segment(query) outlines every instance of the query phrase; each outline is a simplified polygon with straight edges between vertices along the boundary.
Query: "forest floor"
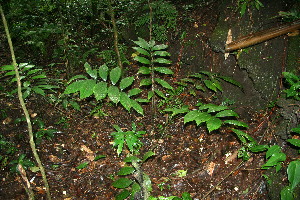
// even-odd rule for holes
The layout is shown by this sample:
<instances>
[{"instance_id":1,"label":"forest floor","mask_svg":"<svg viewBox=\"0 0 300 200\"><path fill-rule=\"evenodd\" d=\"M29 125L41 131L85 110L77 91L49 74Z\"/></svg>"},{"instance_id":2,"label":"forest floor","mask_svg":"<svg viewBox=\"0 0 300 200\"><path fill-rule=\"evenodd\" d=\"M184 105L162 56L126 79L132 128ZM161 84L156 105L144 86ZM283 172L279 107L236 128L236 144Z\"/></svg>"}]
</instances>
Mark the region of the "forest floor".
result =
<instances>
[{"instance_id":1,"label":"forest floor","mask_svg":"<svg viewBox=\"0 0 300 200\"><path fill-rule=\"evenodd\" d=\"M91 115L96 103L93 99L80 101L81 111L76 111L71 109L65 110L59 105L54 106L42 97L34 96L28 99L26 103L33 120L39 118L46 124L46 129L56 129L57 131L51 140L44 139L37 145L38 151L46 171L53 199L94 199L105 200L112 199L121 191L112 186L113 181L118 177L116 173L124 164L126 153L122 153L118 158L116 150L112 145L113 139L111 133L115 131L112 125L117 125L126 130L131 130L131 124L136 122L138 130L143 130L147 132L142 138L143 145L140 151L141 156L151 149L156 154L142 165L143 172L149 175L152 182L153 190L151 194L155 196L180 196L184 192L190 192L192 199L269 199L265 181L263 177L264 171L259 168L265 161L265 154L254 154L249 160L244 162L237 158L237 152L241 145L233 133L222 130L210 133L204 128L191 123L184 125L183 116L172 118L165 113L161 112L168 104L172 104L176 99L180 99L191 108L200 100L215 103L213 99L204 98L200 92L196 97L184 92L158 108L157 116L153 119L150 105L144 105L145 115L141 116L134 112L129 113L121 107L117 107L109 103L103 104L99 112L100 116ZM27 129L25 121L15 125L14 120L21 117L22 113L17 98L8 98L2 93L0 107L7 114L1 116L1 134L19 146L18 151L33 160L27 138ZM272 130L275 126L271 121L276 115L276 110L265 109L254 113L247 113L247 117L239 118L251 127L246 132L262 144L267 144L272 136ZM28 199L18 175L9 172L8 168L1 172L0 193L0 199ZM212 9L207 7L206 14L195 13L195 20L198 24L190 23L187 28L189 37L206 36L199 39L205 44L214 27L218 13L211 13ZM40 174L27 170L27 174L38 199L46 199ZM171 68L178 71L177 79L184 77L177 65L175 59ZM212 59L207 48L207 63L211 65ZM94 161L96 155L105 155L105 158ZM81 169L76 168L81 164L87 162L87 166ZM133 67L129 70L132 74L137 72L137 67ZM194 28L205 23L202 29ZM179 172L186 172L185 176L180 176ZM172 49L172 42L170 42L170 49Z\"/></svg>"}]
</instances>

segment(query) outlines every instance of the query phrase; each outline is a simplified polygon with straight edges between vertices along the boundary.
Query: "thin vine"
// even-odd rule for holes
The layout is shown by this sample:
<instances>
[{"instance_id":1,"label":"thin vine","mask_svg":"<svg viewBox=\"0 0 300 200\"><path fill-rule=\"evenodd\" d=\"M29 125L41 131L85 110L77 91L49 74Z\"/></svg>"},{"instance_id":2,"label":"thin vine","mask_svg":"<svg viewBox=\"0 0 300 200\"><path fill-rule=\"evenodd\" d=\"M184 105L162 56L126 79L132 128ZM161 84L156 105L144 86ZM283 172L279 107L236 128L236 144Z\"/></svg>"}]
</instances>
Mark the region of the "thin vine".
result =
<instances>
[{"instance_id":1,"label":"thin vine","mask_svg":"<svg viewBox=\"0 0 300 200\"><path fill-rule=\"evenodd\" d=\"M28 130L29 137L29 141L32 152L40 170L42 177L46 190L47 200L51 200L50 190L48 182L46 176L45 170L40 159L35 145L32 127L32 125L28 111L24 101L21 89L21 82L17 64L14 52L13 46L8 27L7 23L1 4L0 5L0 11L2 19L6 34L11 54L12 60L13 65L15 70L15 74L17 81L17 88L19 101L20 103L26 119Z\"/></svg>"}]
</instances>

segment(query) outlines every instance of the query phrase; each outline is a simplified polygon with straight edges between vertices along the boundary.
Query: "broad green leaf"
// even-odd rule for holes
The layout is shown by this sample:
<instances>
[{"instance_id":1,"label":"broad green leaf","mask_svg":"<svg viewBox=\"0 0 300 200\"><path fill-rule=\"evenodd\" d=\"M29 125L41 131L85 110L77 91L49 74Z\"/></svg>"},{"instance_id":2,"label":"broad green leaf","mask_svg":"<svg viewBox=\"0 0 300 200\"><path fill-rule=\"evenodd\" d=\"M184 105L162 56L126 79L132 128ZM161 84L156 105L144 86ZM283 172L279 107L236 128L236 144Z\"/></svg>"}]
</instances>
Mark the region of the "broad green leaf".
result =
<instances>
[{"instance_id":1,"label":"broad green leaf","mask_svg":"<svg viewBox=\"0 0 300 200\"><path fill-rule=\"evenodd\" d=\"M89 64L89 63L86 62L84 65L86 71L93 79L97 79L97 70L93 70Z\"/></svg>"},{"instance_id":2,"label":"broad green leaf","mask_svg":"<svg viewBox=\"0 0 300 200\"><path fill-rule=\"evenodd\" d=\"M288 175L288 179L290 183L292 189L293 189L299 184L300 180L300 160L296 160L291 162L290 163L287 170Z\"/></svg>"},{"instance_id":3,"label":"broad green leaf","mask_svg":"<svg viewBox=\"0 0 300 200\"><path fill-rule=\"evenodd\" d=\"M120 193L116 195L115 200L123 200L127 198L131 193L132 192L127 191L129 190L123 189L121 193L120 191Z\"/></svg>"},{"instance_id":4,"label":"broad green leaf","mask_svg":"<svg viewBox=\"0 0 300 200\"><path fill-rule=\"evenodd\" d=\"M37 87L44 89L51 89L55 88L59 88L61 87L50 85L38 85Z\"/></svg>"},{"instance_id":5,"label":"broad green leaf","mask_svg":"<svg viewBox=\"0 0 300 200\"><path fill-rule=\"evenodd\" d=\"M84 80L82 81L80 87L79 85L80 89L80 99L83 99L88 97L92 95L93 93L93 89L96 83L96 80L90 79L88 80Z\"/></svg>"},{"instance_id":6,"label":"broad green leaf","mask_svg":"<svg viewBox=\"0 0 300 200\"><path fill-rule=\"evenodd\" d=\"M72 82L72 81L80 78L87 79L87 77L83 75L77 75L73 77L66 83L69 84Z\"/></svg>"},{"instance_id":7,"label":"broad green leaf","mask_svg":"<svg viewBox=\"0 0 300 200\"><path fill-rule=\"evenodd\" d=\"M245 137L244 136L246 133L240 130L236 129L232 129L233 132L236 133L237 136L244 146L245 145L247 144L247 141Z\"/></svg>"},{"instance_id":8,"label":"broad green leaf","mask_svg":"<svg viewBox=\"0 0 300 200\"><path fill-rule=\"evenodd\" d=\"M132 131L127 131L125 137L125 139L127 146L131 153L135 153L135 151L139 149L142 144L138 138L142 136L137 135Z\"/></svg>"},{"instance_id":9,"label":"broad green leaf","mask_svg":"<svg viewBox=\"0 0 300 200\"><path fill-rule=\"evenodd\" d=\"M131 163L135 161L136 162L140 162L141 160L135 156L129 156L125 158L124 161L124 162L129 163Z\"/></svg>"},{"instance_id":10,"label":"broad green leaf","mask_svg":"<svg viewBox=\"0 0 300 200\"><path fill-rule=\"evenodd\" d=\"M149 47L152 51L155 44L155 41L154 40L150 40L148 44L149 44Z\"/></svg>"},{"instance_id":11,"label":"broad green leaf","mask_svg":"<svg viewBox=\"0 0 300 200\"><path fill-rule=\"evenodd\" d=\"M155 63L168 64L169 64L173 63L169 60L164 58L157 58L152 61Z\"/></svg>"},{"instance_id":12,"label":"broad green leaf","mask_svg":"<svg viewBox=\"0 0 300 200\"><path fill-rule=\"evenodd\" d=\"M204 104L198 107L200 108L197 109L202 110L206 110L206 108L208 113L214 112L217 112L228 109L228 107L219 105L211 104Z\"/></svg>"},{"instance_id":13,"label":"broad green leaf","mask_svg":"<svg viewBox=\"0 0 300 200\"><path fill-rule=\"evenodd\" d=\"M78 80L80 81L76 81L67 86L64 92L64 94L69 94L78 92L80 89L81 84L86 80Z\"/></svg>"},{"instance_id":14,"label":"broad green leaf","mask_svg":"<svg viewBox=\"0 0 300 200\"><path fill-rule=\"evenodd\" d=\"M280 193L281 199L282 200L294 200L293 193L293 188L292 190L290 186L287 186L283 188Z\"/></svg>"},{"instance_id":15,"label":"broad green leaf","mask_svg":"<svg viewBox=\"0 0 300 200\"><path fill-rule=\"evenodd\" d=\"M156 154L152 151L148 151L143 157L142 162L145 162L146 160Z\"/></svg>"},{"instance_id":16,"label":"broad green leaf","mask_svg":"<svg viewBox=\"0 0 300 200\"><path fill-rule=\"evenodd\" d=\"M226 124L230 124L236 126L248 128L249 127L246 123L236 120L225 120L224 123Z\"/></svg>"},{"instance_id":17,"label":"broad green leaf","mask_svg":"<svg viewBox=\"0 0 300 200\"><path fill-rule=\"evenodd\" d=\"M171 56L171 54L169 52L165 51L156 51L152 54L155 56L163 56L161 57L167 56Z\"/></svg>"},{"instance_id":18,"label":"broad green leaf","mask_svg":"<svg viewBox=\"0 0 300 200\"><path fill-rule=\"evenodd\" d=\"M129 187L132 183L133 181L127 178L121 178L119 179L112 183L112 184L114 187L122 189L125 188Z\"/></svg>"},{"instance_id":19,"label":"broad green leaf","mask_svg":"<svg viewBox=\"0 0 300 200\"><path fill-rule=\"evenodd\" d=\"M113 102L116 104L120 101L120 92L118 88L119 87L114 86L110 86L108 89L107 94L108 92L108 96L112 101Z\"/></svg>"},{"instance_id":20,"label":"broad green leaf","mask_svg":"<svg viewBox=\"0 0 300 200\"><path fill-rule=\"evenodd\" d=\"M135 192L136 193L140 191L141 191L141 187L138 183L134 182L131 187L132 195L132 196L131 200L133 200L133 197L135 196Z\"/></svg>"},{"instance_id":21,"label":"broad green leaf","mask_svg":"<svg viewBox=\"0 0 300 200\"><path fill-rule=\"evenodd\" d=\"M295 146L300 147L300 140L298 139L288 139L287 142L288 142Z\"/></svg>"},{"instance_id":22,"label":"broad green leaf","mask_svg":"<svg viewBox=\"0 0 300 200\"><path fill-rule=\"evenodd\" d=\"M266 154L266 158L268 158L272 156L272 155L277 153L281 153L281 149L280 146L276 145L272 145L274 146L271 146L268 150Z\"/></svg>"},{"instance_id":23,"label":"broad green leaf","mask_svg":"<svg viewBox=\"0 0 300 200\"><path fill-rule=\"evenodd\" d=\"M131 103L131 105L134 110L136 110L136 112L142 115L144 115L143 110L143 109L135 100L131 100L132 105Z\"/></svg>"},{"instance_id":24,"label":"broad green leaf","mask_svg":"<svg viewBox=\"0 0 300 200\"><path fill-rule=\"evenodd\" d=\"M104 99L107 95L108 92L107 89L108 91L107 87L107 83L105 82L100 82L96 84L93 89L94 94L97 101Z\"/></svg>"},{"instance_id":25,"label":"broad green leaf","mask_svg":"<svg viewBox=\"0 0 300 200\"><path fill-rule=\"evenodd\" d=\"M212 81L214 86L220 91L224 91L223 90L219 81L215 79L210 80Z\"/></svg>"},{"instance_id":26,"label":"broad green leaf","mask_svg":"<svg viewBox=\"0 0 300 200\"><path fill-rule=\"evenodd\" d=\"M219 117L230 117L235 116L233 117L238 117L238 114L235 112L231 110L224 110L220 112L219 112L214 116Z\"/></svg>"},{"instance_id":27,"label":"broad green leaf","mask_svg":"<svg viewBox=\"0 0 300 200\"><path fill-rule=\"evenodd\" d=\"M166 112L172 112L171 117L175 116L175 115L189 112L189 109L187 105L185 105L181 108L170 108L163 110Z\"/></svg>"},{"instance_id":28,"label":"broad green leaf","mask_svg":"<svg viewBox=\"0 0 300 200\"><path fill-rule=\"evenodd\" d=\"M138 38L138 41L133 41L134 43L138 45L138 46L147 50L150 50L148 42L146 41L142 38Z\"/></svg>"},{"instance_id":29,"label":"broad green leaf","mask_svg":"<svg viewBox=\"0 0 300 200\"><path fill-rule=\"evenodd\" d=\"M198 110L195 110L191 111L184 116L184 123L189 123L187 122L193 121L199 116L200 112Z\"/></svg>"},{"instance_id":30,"label":"broad green leaf","mask_svg":"<svg viewBox=\"0 0 300 200\"><path fill-rule=\"evenodd\" d=\"M151 100L138 98L134 100L138 101L136 102L143 103L149 103L150 101Z\"/></svg>"},{"instance_id":31,"label":"broad green leaf","mask_svg":"<svg viewBox=\"0 0 300 200\"><path fill-rule=\"evenodd\" d=\"M125 141L124 133L122 131L120 132L114 132L110 134L114 136L113 147L117 147L117 151L118 157L122 152Z\"/></svg>"},{"instance_id":32,"label":"broad green leaf","mask_svg":"<svg viewBox=\"0 0 300 200\"><path fill-rule=\"evenodd\" d=\"M23 82L23 87L25 87L25 88L30 86L32 84L28 81L24 81L26 82Z\"/></svg>"},{"instance_id":33,"label":"broad green leaf","mask_svg":"<svg viewBox=\"0 0 300 200\"><path fill-rule=\"evenodd\" d=\"M80 111L80 107L78 103L73 101L70 101L69 104L76 110Z\"/></svg>"},{"instance_id":34,"label":"broad green leaf","mask_svg":"<svg viewBox=\"0 0 300 200\"><path fill-rule=\"evenodd\" d=\"M195 83L195 80L188 78L184 78L179 81L181 81L191 83L193 83L191 84Z\"/></svg>"},{"instance_id":35,"label":"broad green leaf","mask_svg":"<svg viewBox=\"0 0 300 200\"><path fill-rule=\"evenodd\" d=\"M119 132L123 132L121 128L117 125L113 125L113 126L115 129L115 130Z\"/></svg>"},{"instance_id":36,"label":"broad green leaf","mask_svg":"<svg viewBox=\"0 0 300 200\"><path fill-rule=\"evenodd\" d=\"M271 167L273 167L277 165L286 160L286 155L283 153L274 153L276 154L272 154L272 155L268 160L261 168L263 169L267 169Z\"/></svg>"},{"instance_id":37,"label":"broad green leaf","mask_svg":"<svg viewBox=\"0 0 300 200\"><path fill-rule=\"evenodd\" d=\"M35 69L31 70L27 72L27 76L33 74L37 72L42 71L42 69Z\"/></svg>"},{"instance_id":38,"label":"broad green leaf","mask_svg":"<svg viewBox=\"0 0 300 200\"><path fill-rule=\"evenodd\" d=\"M201 80L203 77L203 75L199 73L197 73L195 74L190 75L187 77L191 77L196 78ZM186 80L185 79L187 80L191 80L188 78L186 78L182 80Z\"/></svg>"},{"instance_id":39,"label":"broad green leaf","mask_svg":"<svg viewBox=\"0 0 300 200\"><path fill-rule=\"evenodd\" d=\"M121 76L121 68L119 67L115 67L117 68L113 68L110 72L110 79L113 85L115 85L119 80Z\"/></svg>"},{"instance_id":40,"label":"broad green leaf","mask_svg":"<svg viewBox=\"0 0 300 200\"><path fill-rule=\"evenodd\" d=\"M134 49L141 54L142 54L146 56L150 57L150 56L149 52L144 49L145 48L137 47L133 47L133 49Z\"/></svg>"},{"instance_id":41,"label":"broad green leaf","mask_svg":"<svg viewBox=\"0 0 300 200\"><path fill-rule=\"evenodd\" d=\"M127 111L130 111L131 107L131 102L132 104L131 100L126 93L122 92L120 94L120 102Z\"/></svg>"},{"instance_id":42,"label":"broad green leaf","mask_svg":"<svg viewBox=\"0 0 300 200\"><path fill-rule=\"evenodd\" d=\"M98 71L99 75L103 80L103 81L107 81L108 73L109 70L106 64L100 66Z\"/></svg>"},{"instance_id":43,"label":"broad green leaf","mask_svg":"<svg viewBox=\"0 0 300 200\"><path fill-rule=\"evenodd\" d=\"M94 161L96 161L102 158L105 158L107 156L103 155L97 155L96 157L95 155Z\"/></svg>"},{"instance_id":44,"label":"broad green leaf","mask_svg":"<svg viewBox=\"0 0 300 200\"><path fill-rule=\"evenodd\" d=\"M140 56L136 56L135 58L134 56L134 60L135 60L143 64L151 64L150 60L146 58Z\"/></svg>"},{"instance_id":45,"label":"broad green leaf","mask_svg":"<svg viewBox=\"0 0 300 200\"><path fill-rule=\"evenodd\" d=\"M132 174L135 170L135 168L133 167L122 167L118 173L116 174L121 175L127 175Z\"/></svg>"},{"instance_id":46,"label":"broad green leaf","mask_svg":"<svg viewBox=\"0 0 300 200\"><path fill-rule=\"evenodd\" d=\"M240 8L240 14L242 17L245 13L247 7L247 3L245 1Z\"/></svg>"},{"instance_id":47,"label":"broad green leaf","mask_svg":"<svg viewBox=\"0 0 300 200\"><path fill-rule=\"evenodd\" d=\"M246 145L250 142L252 143L250 144L257 145L257 142L249 135L243 131L236 129L232 129L233 133L234 131L245 146Z\"/></svg>"},{"instance_id":48,"label":"broad green leaf","mask_svg":"<svg viewBox=\"0 0 300 200\"><path fill-rule=\"evenodd\" d=\"M82 169L88 166L89 163L87 162L83 162L85 163L82 163L75 168L77 169Z\"/></svg>"},{"instance_id":49,"label":"broad green leaf","mask_svg":"<svg viewBox=\"0 0 300 200\"><path fill-rule=\"evenodd\" d=\"M0 70L3 71L14 71L14 66L12 65L3 65L5 66L1 66Z\"/></svg>"},{"instance_id":50,"label":"broad green leaf","mask_svg":"<svg viewBox=\"0 0 300 200\"><path fill-rule=\"evenodd\" d=\"M4 76L8 76L15 75L15 71L10 71L6 73L5 72Z\"/></svg>"},{"instance_id":51,"label":"broad green leaf","mask_svg":"<svg viewBox=\"0 0 300 200\"><path fill-rule=\"evenodd\" d=\"M291 132L299 133L300 135L300 126L292 129L291 128Z\"/></svg>"},{"instance_id":52,"label":"broad green leaf","mask_svg":"<svg viewBox=\"0 0 300 200\"><path fill-rule=\"evenodd\" d=\"M140 82L140 86L147 86L152 84L152 83L151 79L142 79Z\"/></svg>"},{"instance_id":53,"label":"broad green leaf","mask_svg":"<svg viewBox=\"0 0 300 200\"><path fill-rule=\"evenodd\" d=\"M229 77L223 76L219 76L217 77L227 82L239 87L242 88L242 85L237 81Z\"/></svg>"},{"instance_id":54,"label":"broad green leaf","mask_svg":"<svg viewBox=\"0 0 300 200\"><path fill-rule=\"evenodd\" d=\"M143 74L150 74L151 72L150 68L148 67L142 66L142 68L141 66L138 72L138 73Z\"/></svg>"},{"instance_id":55,"label":"broad green leaf","mask_svg":"<svg viewBox=\"0 0 300 200\"><path fill-rule=\"evenodd\" d=\"M196 74L203 74L209 77L216 75L215 74L211 72L207 71L199 71L201 72Z\"/></svg>"},{"instance_id":56,"label":"broad green leaf","mask_svg":"<svg viewBox=\"0 0 300 200\"><path fill-rule=\"evenodd\" d=\"M185 192L182 194L182 200L192 200L192 199L189 193Z\"/></svg>"},{"instance_id":57,"label":"broad green leaf","mask_svg":"<svg viewBox=\"0 0 300 200\"><path fill-rule=\"evenodd\" d=\"M169 83L159 78L155 78L154 80L158 83L165 88L173 90L172 89L174 88L170 85L169 84Z\"/></svg>"},{"instance_id":58,"label":"broad green leaf","mask_svg":"<svg viewBox=\"0 0 300 200\"><path fill-rule=\"evenodd\" d=\"M152 49L152 50L157 51L158 50L162 50L168 48L168 45L162 44L158 45L155 45Z\"/></svg>"},{"instance_id":59,"label":"broad green leaf","mask_svg":"<svg viewBox=\"0 0 300 200\"><path fill-rule=\"evenodd\" d=\"M127 77L123 79L122 79L120 83L120 90L123 90L131 85L132 85L133 81L134 81L134 77Z\"/></svg>"},{"instance_id":60,"label":"broad green leaf","mask_svg":"<svg viewBox=\"0 0 300 200\"><path fill-rule=\"evenodd\" d=\"M206 87L215 92L217 92L217 88L214 83L210 80L204 80L204 83Z\"/></svg>"},{"instance_id":61,"label":"broad green leaf","mask_svg":"<svg viewBox=\"0 0 300 200\"><path fill-rule=\"evenodd\" d=\"M195 123L196 121L197 126L204 122L206 122L210 120L212 116L209 114L205 112L199 112L198 116L195 118Z\"/></svg>"},{"instance_id":62,"label":"broad green leaf","mask_svg":"<svg viewBox=\"0 0 300 200\"><path fill-rule=\"evenodd\" d=\"M142 90L138 88L134 88L130 90L129 89L128 95L129 97L134 96L140 93Z\"/></svg>"},{"instance_id":63,"label":"broad green leaf","mask_svg":"<svg viewBox=\"0 0 300 200\"><path fill-rule=\"evenodd\" d=\"M155 67L154 70L163 74L173 74L173 71L171 69L164 67Z\"/></svg>"},{"instance_id":64,"label":"broad green leaf","mask_svg":"<svg viewBox=\"0 0 300 200\"><path fill-rule=\"evenodd\" d=\"M40 88L35 86L35 87L32 88L32 89L34 92L43 96L45 96L45 94L44 90Z\"/></svg>"},{"instance_id":65,"label":"broad green leaf","mask_svg":"<svg viewBox=\"0 0 300 200\"><path fill-rule=\"evenodd\" d=\"M30 78L32 79L40 79L47 78L45 74L41 74L39 75L37 75Z\"/></svg>"},{"instance_id":66,"label":"broad green leaf","mask_svg":"<svg viewBox=\"0 0 300 200\"><path fill-rule=\"evenodd\" d=\"M149 100L154 96L154 92L153 91L149 91L147 97L148 101Z\"/></svg>"},{"instance_id":67,"label":"broad green leaf","mask_svg":"<svg viewBox=\"0 0 300 200\"><path fill-rule=\"evenodd\" d=\"M222 124L222 122L219 118L213 117L212 117L207 121L206 122L207 128L209 132L211 132L220 128Z\"/></svg>"},{"instance_id":68,"label":"broad green leaf","mask_svg":"<svg viewBox=\"0 0 300 200\"><path fill-rule=\"evenodd\" d=\"M272 145L268 150L266 154L266 158L268 159L266 163L260 168L265 169L267 169L271 167L275 167L277 168L278 166L281 167L280 163L286 160L286 156L283 152L282 154L281 148L277 145Z\"/></svg>"},{"instance_id":69,"label":"broad green leaf","mask_svg":"<svg viewBox=\"0 0 300 200\"><path fill-rule=\"evenodd\" d=\"M250 151L255 153L258 152L262 152L268 150L269 146L267 145L259 145L252 147L249 149Z\"/></svg>"},{"instance_id":70,"label":"broad green leaf","mask_svg":"<svg viewBox=\"0 0 300 200\"><path fill-rule=\"evenodd\" d=\"M23 98L25 99L29 96L31 92L31 88L27 88L25 91L24 93L23 91Z\"/></svg>"},{"instance_id":71,"label":"broad green leaf","mask_svg":"<svg viewBox=\"0 0 300 200\"><path fill-rule=\"evenodd\" d=\"M21 63L19 66L20 70L21 68L23 72L24 72L30 69L35 67L35 65L33 65L26 63Z\"/></svg>"},{"instance_id":72,"label":"broad green leaf","mask_svg":"<svg viewBox=\"0 0 300 200\"><path fill-rule=\"evenodd\" d=\"M166 97L163 92L159 90L155 90L155 93L160 97L164 99L166 99ZM151 92L152 92L152 91L151 90Z\"/></svg>"}]
</instances>

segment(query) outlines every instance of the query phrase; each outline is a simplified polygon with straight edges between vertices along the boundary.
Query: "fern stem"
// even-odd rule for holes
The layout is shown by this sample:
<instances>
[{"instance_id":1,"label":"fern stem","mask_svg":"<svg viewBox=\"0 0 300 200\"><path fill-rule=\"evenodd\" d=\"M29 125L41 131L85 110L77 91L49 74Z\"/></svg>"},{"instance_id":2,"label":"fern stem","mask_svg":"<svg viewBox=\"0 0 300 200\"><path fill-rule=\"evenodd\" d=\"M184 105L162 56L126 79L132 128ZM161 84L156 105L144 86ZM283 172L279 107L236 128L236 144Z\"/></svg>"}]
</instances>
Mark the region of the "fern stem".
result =
<instances>
[{"instance_id":1,"label":"fern stem","mask_svg":"<svg viewBox=\"0 0 300 200\"><path fill-rule=\"evenodd\" d=\"M44 184L46 188L47 200L51 200L49 185L46 177L45 170L40 159L35 145L32 128L32 125L29 114L22 95L21 86L21 82L17 64L14 52L13 46L8 27L6 19L1 4L0 6L0 11L2 19L6 34L8 42L10 49L13 65L15 70L15 74L17 81L17 85L18 97L27 122L29 138L29 141L32 152L40 170Z\"/></svg>"}]
</instances>

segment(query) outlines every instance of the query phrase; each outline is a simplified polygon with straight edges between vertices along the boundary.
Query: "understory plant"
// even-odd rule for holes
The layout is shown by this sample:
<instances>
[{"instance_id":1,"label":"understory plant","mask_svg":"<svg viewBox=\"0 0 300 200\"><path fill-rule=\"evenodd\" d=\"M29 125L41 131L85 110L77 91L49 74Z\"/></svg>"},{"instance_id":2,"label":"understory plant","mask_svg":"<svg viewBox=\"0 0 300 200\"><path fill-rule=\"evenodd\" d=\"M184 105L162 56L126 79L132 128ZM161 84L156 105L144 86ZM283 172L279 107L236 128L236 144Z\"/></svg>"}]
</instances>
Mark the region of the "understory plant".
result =
<instances>
[{"instance_id":1,"label":"understory plant","mask_svg":"<svg viewBox=\"0 0 300 200\"><path fill-rule=\"evenodd\" d=\"M138 4L137 6L142 6L141 11L137 17L134 17L134 23L137 29L138 28L142 28L146 26L150 27L149 28L149 32L154 40L161 42L167 40L167 33L169 33L176 30L177 26L177 19L178 13L174 5L167 1L162 0L154 1L151 2L146 0L141 0Z\"/></svg>"},{"instance_id":2,"label":"understory plant","mask_svg":"<svg viewBox=\"0 0 300 200\"><path fill-rule=\"evenodd\" d=\"M111 184L116 188L123 190L120 193L116 195L116 200L123 200L127 198L131 200L137 199L142 200L160 200L164 199L169 200L191 200L190 193L183 193L181 198L175 196L167 197L163 197L161 196L157 198L151 196L152 186L151 180L149 176L142 171L142 165L150 158L156 154L152 151L147 151L141 159L137 156L140 152L139 151L143 144L139 139L147 132L143 131L137 131L136 128L137 128L135 123L132 123L132 131L123 131L118 125L113 125L117 132L110 133L114 138L113 147L116 147L118 156L127 148L129 151L124 161L126 164L119 170L117 174L120 177Z\"/></svg>"},{"instance_id":3,"label":"understory plant","mask_svg":"<svg viewBox=\"0 0 300 200\"><path fill-rule=\"evenodd\" d=\"M186 78L181 79L177 84L182 85L186 87L193 87L198 90L205 92L206 92L208 88L209 90L216 93L217 92L222 92L223 90L222 86L221 85L221 81L224 81L236 86L242 88L241 84L235 80L227 76L222 76L216 73L211 72L207 71L201 71L198 73L190 75Z\"/></svg>"},{"instance_id":4,"label":"understory plant","mask_svg":"<svg viewBox=\"0 0 300 200\"><path fill-rule=\"evenodd\" d=\"M146 77L140 81L140 87L146 87L150 85L151 89L148 93L147 100L152 100L152 108L155 115L156 111L155 109L156 105L156 101L155 96L158 96L164 99L166 98L162 90L158 88L158 85L162 86L162 88L166 90L166 89L173 90L173 87L166 81L159 77L159 75L172 75L173 71L165 66L171 63L171 61L165 58L171 55L165 50L168 46L164 44L157 45L153 40L148 42L141 38L138 38L138 41L133 42L139 46L137 47L133 47L139 55L135 55L134 59L145 66L140 66L138 73Z\"/></svg>"},{"instance_id":5,"label":"understory plant","mask_svg":"<svg viewBox=\"0 0 300 200\"><path fill-rule=\"evenodd\" d=\"M134 76L123 78L121 78L122 72L121 67L116 67L110 70L106 64L101 65L98 69L94 69L86 62L84 66L89 77L82 75L77 75L70 79L69 84L66 88L64 92L66 94L77 93L78 91L80 95L80 99L84 99L89 97L93 95L97 101L101 101L107 98L115 104L117 105L119 102L128 112L132 108L140 114L143 115L143 109L140 104L135 100L131 98L141 92L141 90L137 88L130 89L128 92L127 90L134 82Z\"/></svg>"},{"instance_id":6,"label":"understory plant","mask_svg":"<svg viewBox=\"0 0 300 200\"><path fill-rule=\"evenodd\" d=\"M52 85L50 84L50 80L46 75L43 69L39 68L34 65L26 63L21 63L18 65L20 76L21 81L22 79L22 88L23 98L25 99L33 93L35 93L44 96L46 95L46 91L53 91L53 89L58 88L58 86ZM7 71L4 75L5 78L6 76L10 79L9 84L9 85L16 84L15 72L14 67L13 65L5 65L0 68L1 71ZM16 93L18 89L14 89L14 90L9 93L13 94Z\"/></svg>"},{"instance_id":7,"label":"understory plant","mask_svg":"<svg viewBox=\"0 0 300 200\"><path fill-rule=\"evenodd\" d=\"M237 10L239 10L241 16L243 16L245 13L247 9L248 7L248 9L252 9L254 8L258 10L262 7L264 7L264 5L258 0L238 0L237 3Z\"/></svg>"},{"instance_id":8,"label":"understory plant","mask_svg":"<svg viewBox=\"0 0 300 200\"><path fill-rule=\"evenodd\" d=\"M289 72L283 72L283 73L285 80L286 84L287 82L288 89L284 90L287 96L287 98L292 98L298 101L300 101L300 76L297 76L296 74Z\"/></svg>"}]
</instances>

